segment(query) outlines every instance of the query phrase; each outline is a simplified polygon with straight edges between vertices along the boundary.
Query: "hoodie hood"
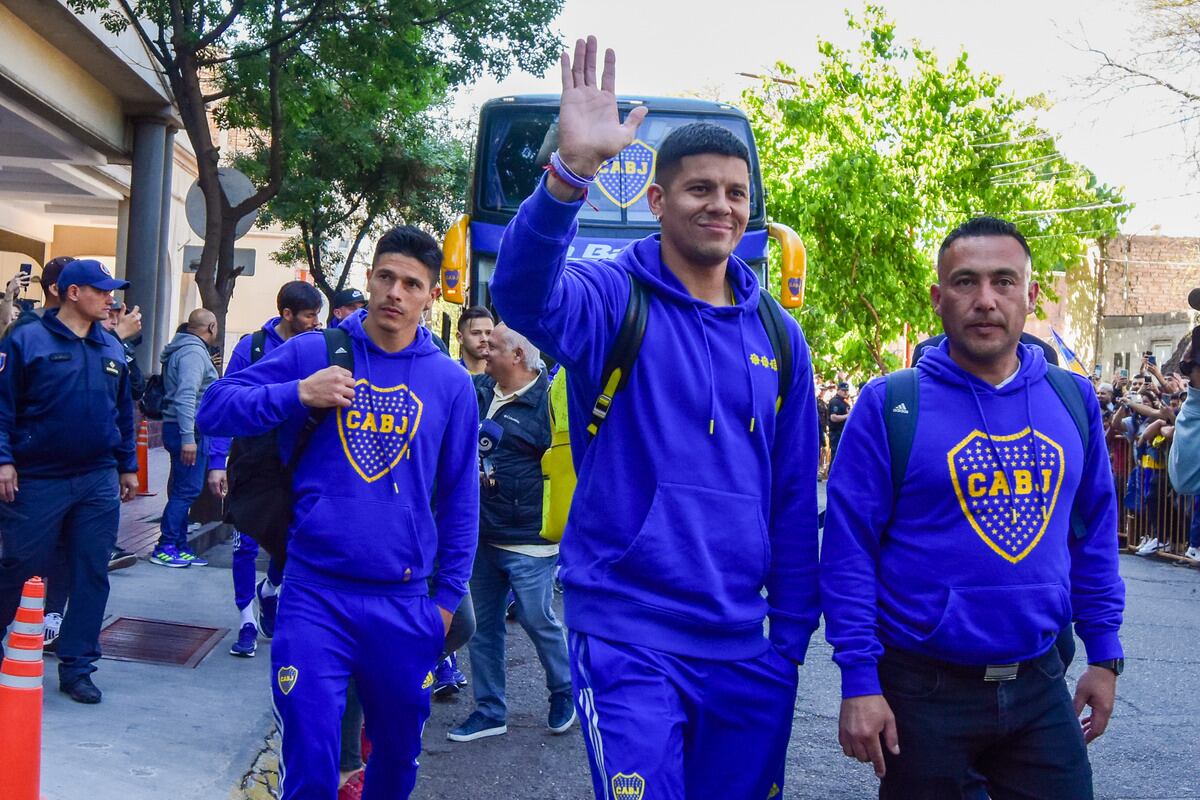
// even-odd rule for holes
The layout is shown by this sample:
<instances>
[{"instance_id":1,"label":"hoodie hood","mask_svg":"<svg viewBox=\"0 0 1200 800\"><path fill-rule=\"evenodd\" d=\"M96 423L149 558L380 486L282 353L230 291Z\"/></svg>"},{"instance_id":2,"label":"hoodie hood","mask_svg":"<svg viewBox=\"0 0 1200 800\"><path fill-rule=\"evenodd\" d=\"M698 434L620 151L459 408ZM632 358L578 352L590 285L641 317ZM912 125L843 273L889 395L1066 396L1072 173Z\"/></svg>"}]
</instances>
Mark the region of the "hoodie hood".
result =
<instances>
[{"instance_id":1,"label":"hoodie hood","mask_svg":"<svg viewBox=\"0 0 1200 800\"><path fill-rule=\"evenodd\" d=\"M699 333L705 357L701 363L708 388L709 402L707 434L718 435L716 423L717 417L718 392L712 335L735 335L740 339L742 372L752 408L757 408L757 401L750 349L747 343L747 324L759 325L755 318L759 301L758 280L746 262L731 254L727 262L727 284L732 288L734 304L729 306L715 306L693 297L661 259L661 236L657 234L638 241L618 254L615 261L662 301L677 307L688 318L694 320ZM758 418L752 414L745 422L746 430L753 433L759 424ZM736 333L730 329L730 324L736 326Z\"/></svg>"},{"instance_id":2,"label":"hoodie hood","mask_svg":"<svg viewBox=\"0 0 1200 800\"><path fill-rule=\"evenodd\" d=\"M1020 363L1017 375L1002 387L998 388L966 371L953 360L949 353L949 340L945 339L936 347L925 352L917 366L921 373L941 383L968 387L980 392L1001 395L1009 395L1026 390L1030 384L1041 380L1047 372L1047 362L1040 348L1018 343L1017 352Z\"/></svg>"},{"instance_id":3,"label":"hoodie hood","mask_svg":"<svg viewBox=\"0 0 1200 800\"><path fill-rule=\"evenodd\" d=\"M362 327L368 313L366 309L360 309L340 322L338 327L346 331L351 337L357 347L362 346L369 353L378 357L391 358L412 358L436 355L443 355L434 342L431 332L421 324L417 327L415 339L409 346L395 353L388 353L377 346Z\"/></svg>"},{"instance_id":4,"label":"hoodie hood","mask_svg":"<svg viewBox=\"0 0 1200 800\"><path fill-rule=\"evenodd\" d=\"M673 272L661 260L661 234L656 234L640 240L623 250L615 257L615 261L650 289L665 300L679 305L706 309L718 314L753 313L757 310L759 295L757 277L747 264L735 255L731 255L727 262L727 282L733 288L736 304L728 307L715 307L691 296Z\"/></svg>"},{"instance_id":5,"label":"hoodie hood","mask_svg":"<svg viewBox=\"0 0 1200 800\"><path fill-rule=\"evenodd\" d=\"M186 347L199 347L203 353L205 358L209 357L208 345L199 337L186 331L179 331L174 337L164 348L160 356L160 363L165 365L173 354Z\"/></svg>"}]
</instances>

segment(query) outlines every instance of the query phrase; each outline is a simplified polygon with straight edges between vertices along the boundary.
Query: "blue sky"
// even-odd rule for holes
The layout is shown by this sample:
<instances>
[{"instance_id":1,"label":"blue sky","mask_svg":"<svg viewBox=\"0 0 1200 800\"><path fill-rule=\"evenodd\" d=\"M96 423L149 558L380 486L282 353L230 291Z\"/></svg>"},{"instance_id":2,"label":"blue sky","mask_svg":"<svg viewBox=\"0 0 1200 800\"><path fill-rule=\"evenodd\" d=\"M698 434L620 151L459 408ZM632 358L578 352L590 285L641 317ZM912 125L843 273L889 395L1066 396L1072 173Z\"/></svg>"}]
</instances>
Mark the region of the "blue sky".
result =
<instances>
[{"instance_id":1,"label":"blue sky","mask_svg":"<svg viewBox=\"0 0 1200 800\"><path fill-rule=\"evenodd\" d=\"M1085 79L1095 71L1096 58L1081 50L1085 41L1119 54L1128 51L1131 36L1141 25L1137 4L1112 0L1010 0L1002 4L977 0L950 2L898 0L885 3L903 40L916 38L948 60L965 47L975 68L1003 75L1010 91L1022 95L1045 93L1055 105L1040 117L1068 156L1086 164L1105 182L1124 187L1127 198L1138 203L1123 227L1126 232L1200 236L1200 184L1184 162L1185 138L1167 114L1168 96L1149 90L1089 99ZM569 39L592 33L618 53L618 91L636 94L665 95L696 93L734 101L751 82L737 72L760 72L782 60L805 72L817 65L815 43L818 36L848 43L852 38L845 29L844 9L861 9L858 3L767 0L740 0L718 3L707 0L568 0L556 27ZM494 96L523 92L557 92L557 68L542 77L516 73L500 83L488 79L458 94L455 114L470 116L482 101Z\"/></svg>"}]
</instances>

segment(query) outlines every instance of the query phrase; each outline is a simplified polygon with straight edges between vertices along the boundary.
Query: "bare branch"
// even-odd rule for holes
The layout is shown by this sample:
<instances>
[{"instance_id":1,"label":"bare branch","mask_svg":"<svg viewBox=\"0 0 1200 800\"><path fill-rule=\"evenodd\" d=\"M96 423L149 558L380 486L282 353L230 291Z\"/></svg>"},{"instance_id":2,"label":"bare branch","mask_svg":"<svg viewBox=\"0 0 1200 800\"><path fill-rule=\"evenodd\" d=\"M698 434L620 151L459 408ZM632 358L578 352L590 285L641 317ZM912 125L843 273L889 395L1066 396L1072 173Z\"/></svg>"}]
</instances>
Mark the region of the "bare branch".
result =
<instances>
[{"instance_id":1,"label":"bare branch","mask_svg":"<svg viewBox=\"0 0 1200 800\"><path fill-rule=\"evenodd\" d=\"M1104 59L1106 67L1122 72L1128 76L1142 79L1184 98L1193 103L1200 103L1200 95L1191 92L1168 81L1130 65L1115 60L1104 51L1091 46L1090 51Z\"/></svg>"}]
</instances>

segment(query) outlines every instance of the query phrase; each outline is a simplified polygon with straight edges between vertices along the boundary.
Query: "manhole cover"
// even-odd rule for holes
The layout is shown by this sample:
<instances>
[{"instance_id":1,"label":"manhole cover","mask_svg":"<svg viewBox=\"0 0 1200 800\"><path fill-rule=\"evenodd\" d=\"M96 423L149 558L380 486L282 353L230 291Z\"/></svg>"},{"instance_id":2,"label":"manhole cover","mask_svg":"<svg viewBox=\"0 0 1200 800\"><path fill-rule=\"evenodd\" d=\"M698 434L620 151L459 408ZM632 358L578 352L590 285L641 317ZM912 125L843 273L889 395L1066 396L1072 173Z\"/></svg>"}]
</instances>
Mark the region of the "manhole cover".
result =
<instances>
[{"instance_id":1,"label":"manhole cover","mask_svg":"<svg viewBox=\"0 0 1200 800\"><path fill-rule=\"evenodd\" d=\"M228 632L228 628L216 628L129 617L118 617L103 629L100 636L101 650L105 659L180 666L194 668Z\"/></svg>"}]
</instances>

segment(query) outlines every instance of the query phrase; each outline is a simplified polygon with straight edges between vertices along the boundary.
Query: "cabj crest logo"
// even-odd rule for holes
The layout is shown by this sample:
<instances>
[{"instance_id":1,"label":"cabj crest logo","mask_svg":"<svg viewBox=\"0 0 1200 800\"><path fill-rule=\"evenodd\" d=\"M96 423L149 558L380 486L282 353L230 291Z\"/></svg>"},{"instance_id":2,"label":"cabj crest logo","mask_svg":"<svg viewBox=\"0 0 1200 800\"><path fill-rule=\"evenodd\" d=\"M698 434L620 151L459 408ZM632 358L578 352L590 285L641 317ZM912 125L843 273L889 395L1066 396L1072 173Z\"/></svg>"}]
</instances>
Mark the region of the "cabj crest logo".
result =
<instances>
[{"instance_id":1,"label":"cabj crest logo","mask_svg":"<svg viewBox=\"0 0 1200 800\"><path fill-rule=\"evenodd\" d=\"M646 192L653 179L657 155L657 151L642 140L636 139L616 156L601 167L597 175L597 186L606 197L621 208L628 208L638 201Z\"/></svg>"},{"instance_id":2,"label":"cabj crest logo","mask_svg":"<svg viewBox=\"0 0 1200 800\"><path fill-rule=\"evenodd\" d=\"M799 296L803 287L803 281L797 277L793 277L788 279L787 285L789 293L793 296Z\"/></svg>"},{"instance_id":3,"label":"cabj crest logo","mask_svg":"<svg viewBox=\"0 0 1200 800\"><path fill-rule=\"evenodd\" d=\"M460 274L459 270L446 270L443 274L443 282L447 289L453 289L457 287L459 282Z\"/></svg>"},{"instance_id":4,"label":"cabj crest logo","mask_svg":"<svg viewBox=\"0 0 1200 800\"><path fill-rule=\"evenodd\" d=\"M1064 474L1064 454L1060 444L1041 433L1027 428L1016 434L988 438L986 433L975 429L948 453L950 474L961 509L975 531L992 550L1009 562L1016 564L1031 552L1039 542L1055 509Z\"/></svg>"},{"instance_id":5,"label":"cabj crest logo","mask_svg":"<svg viewBox=\"0 0 1200 800\"><path fill-rule=\"evenodd\" d=\"M282 693L286 696L295 686L298 679L298 669L293 666L286 666L279 669L277 675L277 683Z\"/></svg>"},{"instance_id":6,"label":"cabj crest logo","mask_svg":"<svg viewBox=\"0 0 1200 800\"><path fill-rule=\"evenodd\" d=\"M433 673L429 671L423 682L421 687L423 690L430 688L434 684L435 680Z\"/></svg>"},{"instance_id":7,"label":"cabj crest logo","mask_svg":"<svg viewBox=\"0 0 1200 800\"><path fill-rule=\"evenodd\" d=\"M417 432L423 409L423 402L403 384L388 388L373 387L365 378L356 382L356 395L350 408L338 408L337 420L338 430L346 457L364 481L370 483L384 476L409 454L410 445Z\"/></svg>"},{"instance_id":8,"label":"cabj crest logo","mask_svg":"<svg viewBox=\"0 0 1200 800\"><path fill-rule=\"evenodd\" d=\"M643 800L645 792L645 780L636 772L631 774L619 773L613 776L611 783L613 795L613 800Z\"/></svg>"}]
</instances>

